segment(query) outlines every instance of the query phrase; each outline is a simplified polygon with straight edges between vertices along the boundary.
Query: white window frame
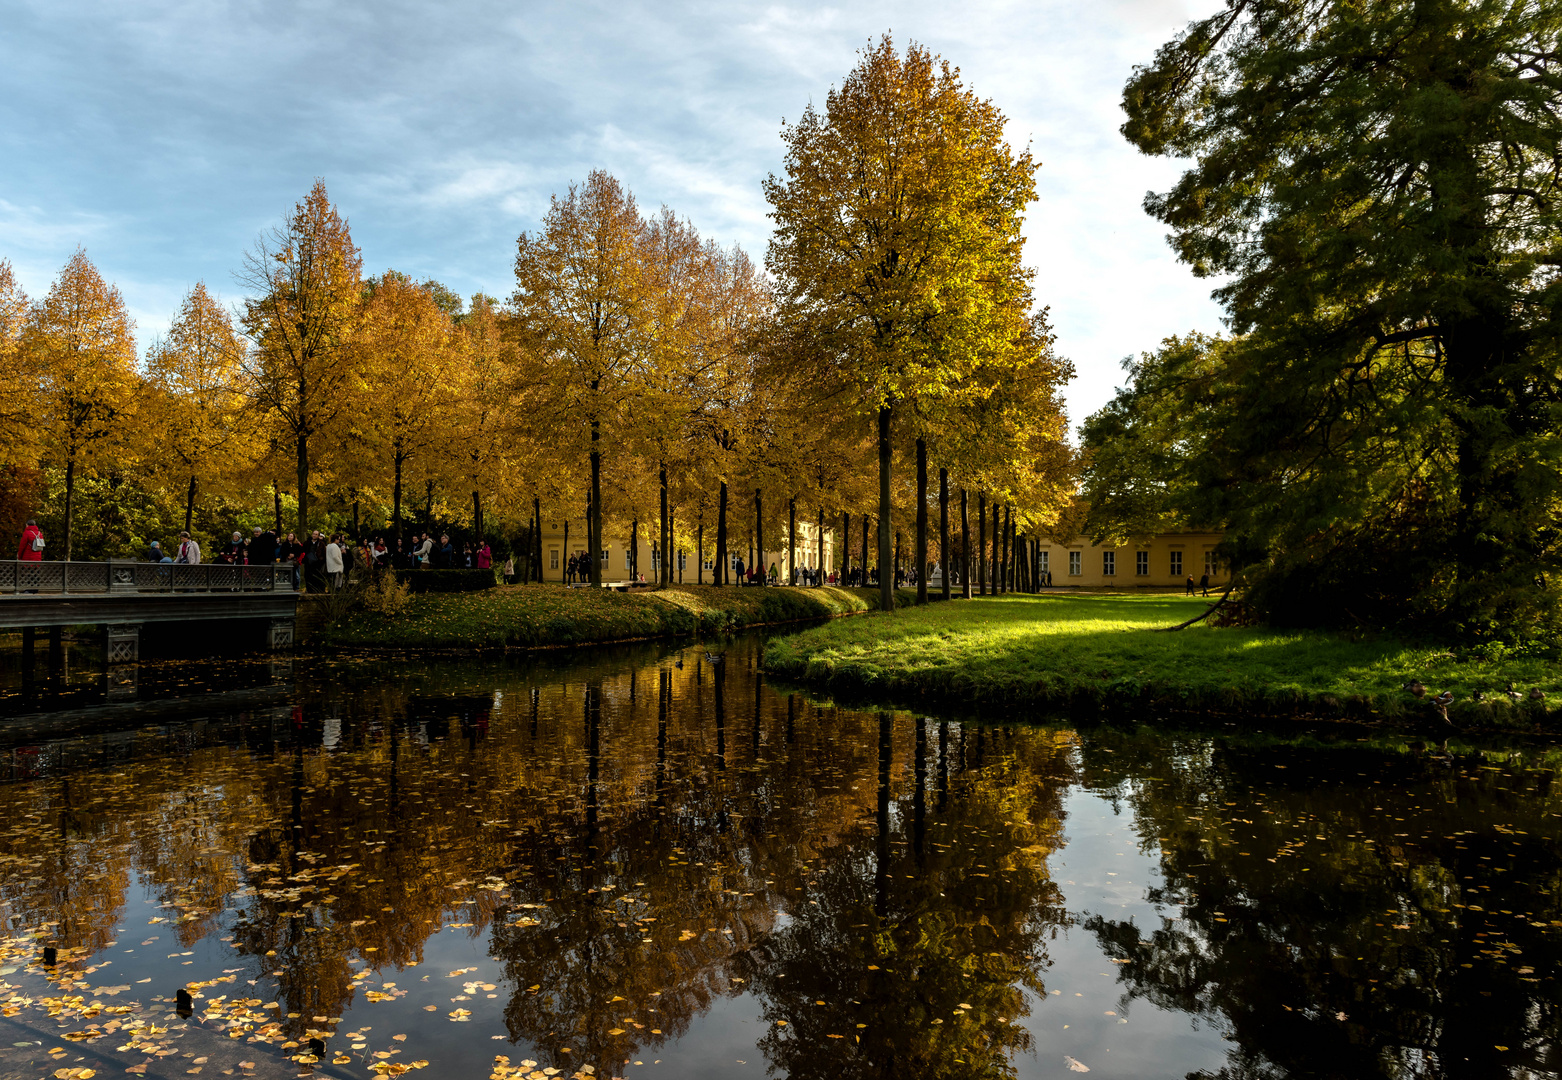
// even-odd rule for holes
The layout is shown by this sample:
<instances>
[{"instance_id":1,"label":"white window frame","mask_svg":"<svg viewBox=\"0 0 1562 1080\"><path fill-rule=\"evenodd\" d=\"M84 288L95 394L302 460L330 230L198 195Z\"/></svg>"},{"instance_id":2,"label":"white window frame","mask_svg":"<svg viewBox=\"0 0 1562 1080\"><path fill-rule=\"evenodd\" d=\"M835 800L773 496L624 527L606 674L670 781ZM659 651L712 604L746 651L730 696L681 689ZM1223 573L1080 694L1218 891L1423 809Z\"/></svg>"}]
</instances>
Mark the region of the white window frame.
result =
<instances>
[{"instance_id":1,"label":"white window frame","mask_svg":"<svg viewBox=\"0 0 1562 1080\"><path fill-rule=\"evenodd\" d=\"M1040 559L1040 574L1044 575L1049 572L1049 558L1050 552L1046 550L1039 551Z\"/></svg>"},{"instance_id":2,"label":"white window frame","mask_svg":"<svg viewBox=\"0 0 1562 1080\"><path fill-rule=\"evenodd\" d=\"M558 570L560 566L560 549L557 547L552 547L549 549L550 555L550 569L554 570Z\"/></svg>"},{"instance_id":3,"label":"white window frame","mask_svg":"<svg viewBox=\"0 0 1562 1080\"><path fill-rule=\"evenodd\" d=\"M1146 550L1140 550L1135 552L1135 570L1136 576L1148 576L1149 572L1149 552Z\"/></svg>"},{"instance_id":4,"label":"white window frame","mask_svg":"<svg viewBox=\"0 0 1562 1080\"><path fill-rule=\"evenodd\" d=\"M610 568L610 549L608 548L601 549L600 563L603 568Z\"/></svg>"},{"instance_id":5,"label":"white window frame","mask_svg":"<svg viewBox=\"0 0 1562 1080\"><path fill-rule=\"evenodd\" d=\"M1205 560L1205 573L1212 577L1216 576L1217 570L1217 565L1214 550L1207 550L1204 552Z\"/></svg>"},{"instance_id":6,"label":"white window frame","mask_svg":"<svg viewBox=\"0 0 1562 1080\"><path fill-rule=\"evenodd\" d=\"M1183 574L1183 551L1174 549L1170 553L1169 561L1170 567L1170 574L1174 577L1181 577Z\"/></svg>"},{"instance_id":7,"label":"white window frame","mask_svg":"<svg viewBox=\"0 0 1562 1080\"><path fill-rule=\"evenodd\" d=\"M1102 572L1104 577L1115 577L1116 569L1116 564L1115 557L1116 553L1115 550L1106 550L1102 552Z\"/></svg>"},{"instance_id":8,"label":"white window frame","mask_svg":"<svg viewBox=\"0 0 1562 1080\"><path fill-rule=\"evenodd\" d=\"M1069 576L1082 576L1082 551L1072 549L1069 553Z\"/></svg>"}]
</instances>

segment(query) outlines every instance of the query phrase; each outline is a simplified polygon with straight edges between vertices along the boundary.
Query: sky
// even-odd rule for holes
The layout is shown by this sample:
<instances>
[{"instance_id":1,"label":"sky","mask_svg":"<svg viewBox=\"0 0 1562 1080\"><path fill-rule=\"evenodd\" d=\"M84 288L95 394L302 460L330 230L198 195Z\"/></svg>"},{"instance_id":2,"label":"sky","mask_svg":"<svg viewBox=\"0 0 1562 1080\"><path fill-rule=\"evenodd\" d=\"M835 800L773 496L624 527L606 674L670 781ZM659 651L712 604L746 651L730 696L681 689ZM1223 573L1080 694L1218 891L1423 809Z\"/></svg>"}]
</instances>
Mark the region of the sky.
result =
<instances>
[{"instance_id":1,"label":"sky","mask_svg":"<svg viewBox=\"0 0 1562 1080\"><path fill-rule=\"evenodd\" d=\"M319 176L350 223L369 274L392 268L469 293L510 294L516 236L537 226L551 196L598 167L616 174L647 211L666 204L710 237L763 256L770 228L760 182L782 166L781 125L823 100L878 35L919 42L960 68L965 84L1005 112L1011 144L1030 147L1042 164L1025 234L1039 304L1049 306L1059 349L1078 370L1064 394L1075 424L1108 401L1122 380L1121 361L1174 333L1221 328L1210 285L1176 261L1159 226L1140 209L1145 192L1169 187L1183 163L1140 156L1119 134L1121 89L1133 66L1219 0L1047 0L946 3L530 3L295 0L137 0L136 4L56 0L0 0L0 250L31 294L40 296L78 245L125 295L143 349L164 328L191 285L200 280L231 304L241 297L234 273L262 230L279 222Z\"/></svg>"}]
</instances>

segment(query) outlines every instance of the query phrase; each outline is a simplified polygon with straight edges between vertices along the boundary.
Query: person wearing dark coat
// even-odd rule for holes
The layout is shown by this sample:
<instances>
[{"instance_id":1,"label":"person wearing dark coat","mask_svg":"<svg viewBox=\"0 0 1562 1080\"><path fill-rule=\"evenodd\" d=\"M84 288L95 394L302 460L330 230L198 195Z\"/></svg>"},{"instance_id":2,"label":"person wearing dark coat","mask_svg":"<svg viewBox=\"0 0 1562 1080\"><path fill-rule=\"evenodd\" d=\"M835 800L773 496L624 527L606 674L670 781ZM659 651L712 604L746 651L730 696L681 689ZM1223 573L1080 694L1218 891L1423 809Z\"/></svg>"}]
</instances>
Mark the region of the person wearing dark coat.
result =
<instances>
[{"instance_id":1,"label":"person wearing dark coat","mask_svg":"<svg viewBox=\"0 0 1562 1080\"><path fill-rule=\"evenodd\" d=\"M277 534L270 530L263 530L259 527L253 527L249 561L251 565L271 565L277 561Z\"/></svg>"}]
</instances>

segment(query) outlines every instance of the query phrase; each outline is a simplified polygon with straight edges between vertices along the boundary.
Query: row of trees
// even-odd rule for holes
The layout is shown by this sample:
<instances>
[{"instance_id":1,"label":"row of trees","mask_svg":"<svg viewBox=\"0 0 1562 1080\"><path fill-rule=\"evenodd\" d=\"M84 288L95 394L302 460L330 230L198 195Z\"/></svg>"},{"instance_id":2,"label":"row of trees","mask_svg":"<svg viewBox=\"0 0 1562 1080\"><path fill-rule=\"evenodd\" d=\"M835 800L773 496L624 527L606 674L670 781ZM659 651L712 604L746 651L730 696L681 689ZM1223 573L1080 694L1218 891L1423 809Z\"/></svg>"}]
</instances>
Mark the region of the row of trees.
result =
<instances>
[{"instance_id":1,"label":"row of trees","mask_svg":"<svg viewBox=\"0 0 1562 1080\"><path fill-rule=\"evenodd\" d=\"M1226 529L1226 553L1247 582L1249 601L1272 619L1291 623L1410 624L1474 636L1519 637L1562 630L1556 583L1562 562L1562 356L1555 314L1562 297L1562 70L1562 11L1549 5L1431 2L1355 5L1228 0L1223 10L1192 24L1127 83L1124 134L1144 152L1193 161L1172 190L1146 197L1146 210L1169 226L1174 249L1199 275L1220 277L1231 335L1177 337L1129 365L1130 381L1112 404L1085 423L1091 530L1099 537L1151 530L1171 520Z\"/></svg>"},{"instance_id":2,"label":"row of trees","mask_svg":"<svg viewBox=\"0 0 1562 1080\"><path fill-rule=\"evenodd\" d=\"M59 493L64 556L74 550L74 495L82 476L114 476L181 501L187 528L205 496L280 519L286 501L300 529L367 520L400 535L410 508L419 525L460 522L478 533L538 534L543 523L584 518L587 550L656 521L658 550L714 549L718 578L726 572L728 536L740 518L763 552L783 547L783 517L876 516L878 566L889 567L895 507L915 507L917 565L949 554L928 528L930 459L948 499L949 484L1010 507L1019 533L1049 525L1071 496L1073 464L1057 389L1072 374L1053 346L1021 260L1023 208L1034 198L1034 160L1003 142L1003 115L962 85L955 70L914 44L902 54L884 38L826 101L784 129L786 171L765 181L776 227L764 272L742 250L713 243L667 208L646 215L616 178L598 171L554 198L538 230L519 236L511 297L461 299L439 284L392 271L365 277L362 257L322 181L249 252L238 275L246 296L230 313L200 284L139 363L121 296L78 251L44 299L30 303L0 263L5 465L41 469Z\"/></svg>"}]
</instances>

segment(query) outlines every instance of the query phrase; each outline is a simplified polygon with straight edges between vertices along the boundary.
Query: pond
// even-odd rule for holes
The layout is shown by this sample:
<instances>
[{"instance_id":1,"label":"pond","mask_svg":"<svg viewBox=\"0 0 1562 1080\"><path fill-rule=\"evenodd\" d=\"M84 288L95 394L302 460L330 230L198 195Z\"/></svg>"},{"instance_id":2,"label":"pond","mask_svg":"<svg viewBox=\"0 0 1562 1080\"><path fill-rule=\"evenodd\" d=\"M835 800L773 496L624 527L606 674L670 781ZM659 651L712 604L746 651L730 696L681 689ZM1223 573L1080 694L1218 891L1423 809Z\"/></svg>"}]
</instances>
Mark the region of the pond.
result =
<instances>
[{"instance_id":1,"label":"pond","mask_svg":"<svg viewBox=\"0 0 1562 1080\"><path fill-rule=\"evenodd\" d=\"M506 658L380 657L150 662L106 681L73 649L76 675L22 682L17 651L0 654L0 847L0 1076L371 1076L427 1070L427 1077L1016 1077L1557 1076L1562 793L1552 786L1558 751L1546 744L1416 743L1359 729L1309 730L1220 721L1205 729L1002 720L837 708L769 684L759 668L759 637L715 643L647 645ZM88 704L129 686L139 704Z\"/></svg>"}]
</instances>

